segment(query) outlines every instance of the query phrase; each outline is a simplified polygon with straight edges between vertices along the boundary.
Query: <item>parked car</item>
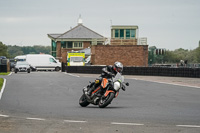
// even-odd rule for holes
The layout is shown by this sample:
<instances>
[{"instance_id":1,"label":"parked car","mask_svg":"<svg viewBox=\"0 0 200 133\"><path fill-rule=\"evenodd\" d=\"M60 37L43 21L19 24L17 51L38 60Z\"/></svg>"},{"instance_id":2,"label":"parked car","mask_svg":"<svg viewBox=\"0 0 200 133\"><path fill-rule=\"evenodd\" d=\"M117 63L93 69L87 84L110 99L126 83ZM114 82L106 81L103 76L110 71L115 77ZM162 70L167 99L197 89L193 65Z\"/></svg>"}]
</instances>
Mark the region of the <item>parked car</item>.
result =
<instances>
[{"instance_id":1,"label":"parked car","mask_svg":"<svg viewBox=\"0 0 200 133\"><path fill-rule=\"evenodd\" d=\"M15 66L15 71L14 69L15 73L20 72L25 72L30 73L30 69L31 71L30 66L26 61L18 61Z\"/></svg>"},{"instance_id":2,"label":"parked car","mask_svg":"<svg viewBox=\"0 0 200 133\"><path fill-rule=\"evenodd\" d=\"M0 59L8 59L4 56L0 56Z\"/></svg>"},{"instance_id":3,"label":"parked car","mask_svg":"<svg viewBox=\"0 0 200 133\"><path fill-rule=\"evenodd\" d=\"M6 59L8 59L4 56L0 56L0 64L5 64L6 61L7 63Z\"/></svg>"}]
</instances>

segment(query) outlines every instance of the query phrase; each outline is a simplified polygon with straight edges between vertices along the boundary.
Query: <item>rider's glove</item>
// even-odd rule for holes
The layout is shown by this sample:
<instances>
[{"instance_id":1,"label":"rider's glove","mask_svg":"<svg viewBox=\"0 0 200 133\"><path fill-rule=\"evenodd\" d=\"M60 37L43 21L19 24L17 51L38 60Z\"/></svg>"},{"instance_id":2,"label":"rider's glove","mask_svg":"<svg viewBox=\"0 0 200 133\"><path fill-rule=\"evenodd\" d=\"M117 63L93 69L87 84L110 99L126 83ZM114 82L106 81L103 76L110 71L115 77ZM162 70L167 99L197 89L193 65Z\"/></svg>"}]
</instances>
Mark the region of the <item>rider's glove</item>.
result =
<instances>
[{"instance_id":1,"label":"rider's glove","mask_svg":"<svg viewBox=\"0 0 200 133\"><path fill-rule=\"evenodd\" d=\"M125 85L122 84L122 90L125 91L126 89L125 90Z\"/></svg>"},{"instance_id":2,"label":"rider's glove","mask_svg":"<svg viewBox=\"0 0 200 133\"><path fill-rule=\"evenodd\" d=\"M115 74L114 74L110 72L108 74L113 77L115 77Z\"/></svg>"}]
</instances>

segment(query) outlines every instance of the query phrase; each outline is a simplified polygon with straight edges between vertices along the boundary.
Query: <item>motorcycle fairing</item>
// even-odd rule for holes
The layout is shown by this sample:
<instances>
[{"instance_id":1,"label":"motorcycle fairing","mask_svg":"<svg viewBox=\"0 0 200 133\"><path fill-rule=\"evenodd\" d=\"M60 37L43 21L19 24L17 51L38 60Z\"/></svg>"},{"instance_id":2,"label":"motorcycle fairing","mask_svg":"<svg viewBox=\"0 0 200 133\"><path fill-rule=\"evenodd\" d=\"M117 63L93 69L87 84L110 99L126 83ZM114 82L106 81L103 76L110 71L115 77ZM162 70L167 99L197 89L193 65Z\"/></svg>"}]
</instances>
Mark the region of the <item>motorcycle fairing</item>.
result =
<instances>
[{"instance_id":1,"label":"motorcycle fairing","mask_svg":"<svg viewBox=\"0 0 200 133\"><path fill-rule=\"evenodd\" d=\"M107 87L108 83L108 79L104 78L103 79L101 85L103 89Z\"/></svg>"},{"instance_id":2,"label":"motorcycle fairing","mask_svg":"<svg viewBox=\"0 0 200 133\"><path fill-rule=\"evenodd\" d=\"M107 90L104 95L105 97L109 96L107 95L112 92L115 93L113 90Z\"/></svg>"},{"instance_id":3,"label":"motorcycle fairing","mask_svg":"<svg viewBox=\"0 0 200 133\"><path fill-rule=\"evenodd\" d=\"M109 95L108 94L112 92L115 93L113 90L107 90L104 95L105 97ZM118 91L115 95L115 99L119 94L119 92Z\"/></svg>"},{"instance_id":4,"label":"motorcycle fairing","mask_svg":"<svg viewBox=\"0 0 200 133\"><path fill-rule=\"evenodd\" d=\"M115 99L119 94L119 92L117 92L115 96Z\"/></svg>"},{"instance_id":5,"label":"motorcycle fairing","mask_svg":"<svg viewBox=\"0 0 200 133\"><path fill-rule=\"evenodd\" d=\"M97 89L92 92L92 94L96 93L97 91L101 89L99 85L99 87Z\"/></svg>"}]
</instances>

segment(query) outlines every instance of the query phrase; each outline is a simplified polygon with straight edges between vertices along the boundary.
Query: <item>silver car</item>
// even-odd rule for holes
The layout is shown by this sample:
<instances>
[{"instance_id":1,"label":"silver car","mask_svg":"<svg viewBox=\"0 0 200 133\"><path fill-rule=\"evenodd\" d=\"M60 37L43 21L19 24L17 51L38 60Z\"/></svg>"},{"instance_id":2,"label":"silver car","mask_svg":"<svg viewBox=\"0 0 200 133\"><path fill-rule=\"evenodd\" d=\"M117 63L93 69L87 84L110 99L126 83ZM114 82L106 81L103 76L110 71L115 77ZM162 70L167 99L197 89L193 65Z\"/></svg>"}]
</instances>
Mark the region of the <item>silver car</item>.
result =
<instances>
[{"instance_id":1,"label":"silver car","mask_svg":"<svg viewBox=\"0 0 200 133\"><path fill-rule=\"evenodd\" d=\"M29 64L25 61L18 61L15 65L15 71L14 69L15 73L20 72L25 72L30 73L30 71L31 69Z\"/></svg>"}]
</instances>

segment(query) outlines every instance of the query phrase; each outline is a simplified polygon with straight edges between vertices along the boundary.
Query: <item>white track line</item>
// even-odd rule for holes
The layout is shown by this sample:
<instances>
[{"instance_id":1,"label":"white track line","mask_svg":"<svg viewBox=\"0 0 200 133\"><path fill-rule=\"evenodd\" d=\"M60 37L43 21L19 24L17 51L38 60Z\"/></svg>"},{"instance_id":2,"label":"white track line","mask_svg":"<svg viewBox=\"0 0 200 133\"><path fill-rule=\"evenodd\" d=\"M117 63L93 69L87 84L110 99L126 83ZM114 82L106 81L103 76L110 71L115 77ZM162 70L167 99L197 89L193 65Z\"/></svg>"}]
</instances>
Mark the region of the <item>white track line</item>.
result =
<instances>
[{"instance_id":1,"label":"white track line","mask_svg":"<svg viewBox=\"0 0 200 133\"><path fill-rule=\"evenodd\" d=\"M116 125L128 125L139 126L143 126L145 124L133 123L121 123L115 122L111 122L111 124Z\"/></svg>"},{"instance_id":2,"label":"white track line","mask_svg":"<svg viewBox=\"0 0 200 133\"><path fill-rule=\"evenodd\" d=\"M4 77L4 80L2 88L0 92L0 101L2 96L2 95L4 91L6 83L6 79Z\"/></svg>"},{"instance_id":3,"label":"white track line","mask_svg":"<svg viewBox=\"0 0 200 133\"><path fill-rule=\"evenodd\" d=\"M11 71L10 74L8 75L9 77L12 73Z\"/></svg>"},{"instance_id":4,"label":"white track line","mask_svg":"<svg viewBox=\"0 0 200 133\"><path fill-rule=\"evenodd\" d=\"M8 115L4 115L0 114L0 117L10 117Z\"/></svg>"},{"instance_id":5,"label":"white track line","mask_svg":"<svg viewBox=\"0 0 200 133\"><path fill-rule=\"evenodd\" d=\"M200 125L175 125L178 127L182 127L195 128L200 128Z\"/></svg>"},{"instance_id":6,"label":"white track line","mask_svg":"<svg viewBox=\"0 0 200 133\"><path fill-rule=\"evenodd\" d=\"M197 86L185 85L178 84L165 82L154 81L141 79L133 78L130 79L145 81L152 82L163 84L166 84L179 86L188 87L196 88L200 88L200 87Z\"/></svg>"},{"instance_id":7,"label":"white track line","mask_svg":"<svg viewBox=\"0 0 200 133\"><path fill-rule=\"evenodd\" d=\"M41 118L32 118L28 117L25 119L30 120L36 120L41 121L45 121L45 119Z\"/></svg>"},{"instance_id":8,"label":"white track line","mask_svg":"<svg viewBox=\"0 0 200 133\"><path fill-rule=\"evenodd\" d=\"M75 123L86 123L88 121L82 121L70 120L64 120L64 122Z\"/></svg>"}]
</instances>

